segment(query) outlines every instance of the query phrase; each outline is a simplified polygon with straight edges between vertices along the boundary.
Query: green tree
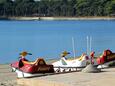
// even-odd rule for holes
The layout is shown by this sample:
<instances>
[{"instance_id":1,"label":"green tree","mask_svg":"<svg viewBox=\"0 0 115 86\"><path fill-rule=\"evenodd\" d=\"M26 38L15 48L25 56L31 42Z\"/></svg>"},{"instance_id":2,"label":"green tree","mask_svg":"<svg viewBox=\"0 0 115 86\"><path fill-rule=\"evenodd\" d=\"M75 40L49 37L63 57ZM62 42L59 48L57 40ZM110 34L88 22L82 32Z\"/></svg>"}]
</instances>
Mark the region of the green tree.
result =
<instances>
[{"instance_id":1,"label":"green tree","mask_svg":"<svg viewBox=\"0 0 115 86\"><path fill-rule=\"evenodd\" d=\"M105 15L110 16L115 16L115 0L111 0L107 2L105 6L104 13Z\"/></svg>"},{"instance_id":2,"label":"green tree","mask_svg":"<svg viewBox=\"0 0 115 86\"><path fill-rule=\"evenodd\" d=\"M41 0L37 1L31 0L14 0L16 1L8 0L0 0L0 16L115 16L115 0Z\"/></svg>"}]
</instances>

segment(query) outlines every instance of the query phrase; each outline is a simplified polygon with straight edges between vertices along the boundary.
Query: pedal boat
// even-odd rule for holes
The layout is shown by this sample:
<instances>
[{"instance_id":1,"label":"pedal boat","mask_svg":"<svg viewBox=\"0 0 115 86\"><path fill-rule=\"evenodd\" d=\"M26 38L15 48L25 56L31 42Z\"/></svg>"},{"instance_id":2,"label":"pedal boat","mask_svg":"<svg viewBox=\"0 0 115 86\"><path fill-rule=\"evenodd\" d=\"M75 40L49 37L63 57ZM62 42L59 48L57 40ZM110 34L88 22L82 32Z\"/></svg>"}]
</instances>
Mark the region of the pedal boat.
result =
<instances>
[{"instance_id":1,"label":"pedal boat","mask_svg":"<svg viewBox=\"0 0 115 86\"><path fill-rule=\"evenodd\" d=\"M53 63L51 64L54 66L54 70L57 72L58 72L62 71L60 72L67 71L75 71L79 68L82 68L89 64L90 64L90 59L86 54L82 54L79 58L71 60L68 59L68 61L65 57L61 57L61 59L60 60ZM59 67L57 68L55 67ZM60 70L59 68L60 67Z\"/></svg>"},{"instance_id":2,"label":"pedal boat","mask_svg":"<svg viewBox=\"0 0 115 86\"><path fill-rule=\"evenodd\" d=\"M46 63L43 58L38 58L35 62L23 61L20 60L11 64L12 70L17 73L17 77L19 78L26 77L32 77L39 76L47 74L54 73L54 70L53 65L46 64Z\"/></svg>"},{"instance_id":3,"label":"pedal boat","mask_svg":"<svg viewBox=\"0 0 115 86\"><path fill-rule=\"evenodd\" d=\"M110 50L104 50L102 55L101 56L97 58L97 62L99 66L97 67L100 68L105 68L110 66L108 65L112 63L115 62L115 53L114 53Z\"/></svg>"}]
</instances>

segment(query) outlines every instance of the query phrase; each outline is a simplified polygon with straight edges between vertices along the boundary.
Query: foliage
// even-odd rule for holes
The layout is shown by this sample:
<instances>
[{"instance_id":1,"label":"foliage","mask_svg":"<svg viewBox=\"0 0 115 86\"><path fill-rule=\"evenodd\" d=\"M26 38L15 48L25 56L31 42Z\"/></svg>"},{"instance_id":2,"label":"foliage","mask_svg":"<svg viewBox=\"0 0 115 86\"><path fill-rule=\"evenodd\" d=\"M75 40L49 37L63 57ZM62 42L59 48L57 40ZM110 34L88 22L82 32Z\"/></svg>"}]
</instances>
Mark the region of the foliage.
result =
<instances>
[{"instance_id":1,"label":"foliage","mask_svg":"<svg viewBox=\"0 0 115 86\"><path fill-rule=\"evenodd\" d=\"M37 0L39 1L35 0L0 0L0 16L75 16L73 17L78 16L115 16L115 0Z\"/></svg>"}]
</instances>

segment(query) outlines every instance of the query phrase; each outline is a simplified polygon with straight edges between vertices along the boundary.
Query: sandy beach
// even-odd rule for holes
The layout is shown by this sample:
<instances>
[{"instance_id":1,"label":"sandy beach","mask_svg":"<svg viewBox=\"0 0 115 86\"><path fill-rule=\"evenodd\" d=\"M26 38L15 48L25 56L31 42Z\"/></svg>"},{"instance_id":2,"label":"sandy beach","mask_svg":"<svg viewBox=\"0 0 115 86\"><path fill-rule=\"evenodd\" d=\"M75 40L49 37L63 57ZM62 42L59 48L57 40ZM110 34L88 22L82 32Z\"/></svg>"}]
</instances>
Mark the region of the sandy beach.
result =
<instances>
[{"instance_id":1,"label":"sandy beach","mask_svg":"<svg viewBox=\"0 0 115 86\"><path fill-rule=\"evenodd\" d=\"M0 86L114 86L115 82L115 68L112 68L102 69L102 72L98 73L87 73L77 72L62 74L53 75L38 77L31 78L27 78L17 79L16 74L17 73L11 72L11 69L9 65L0 65Z\"/></svg>"},{"instance_id":2,"label":"sandy beach","mask_svg":"<svg viewBox=\"0 0 115 86\"><path fill-rule=\"evenodd\" d=\"M16 83L17 85L17 80L16 73L12 72L10 65L6 64L2 65L4 64L0 64L0 86L17 86Z\"/></svg>"}]
</instances>

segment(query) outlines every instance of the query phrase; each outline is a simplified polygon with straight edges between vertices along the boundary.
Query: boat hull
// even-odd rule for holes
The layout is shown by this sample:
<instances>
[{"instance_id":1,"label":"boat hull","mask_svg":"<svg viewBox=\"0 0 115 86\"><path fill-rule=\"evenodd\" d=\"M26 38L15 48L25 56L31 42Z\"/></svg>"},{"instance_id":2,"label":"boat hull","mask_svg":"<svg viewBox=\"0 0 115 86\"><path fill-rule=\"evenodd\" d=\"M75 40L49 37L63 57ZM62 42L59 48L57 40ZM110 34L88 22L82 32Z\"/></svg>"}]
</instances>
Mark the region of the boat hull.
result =
<instances>
[{"instance_id":1,"label":"boat hull","mask_svg":"<svg viewBox=\"0 0 115 86\"><path fill-rule=\"evenodd\" d=\"M113 61L107 62L103 64L98 65L97 68L108 68L111 63L115 62L115 60Z\"/></svg>"},{"instance_id":2,"label":"boat hull","mask_svg":"<svg viewBox=\"0 0 115 86\"><path fill-rule=\"evenodd\" d=\"M21 71L17 69L16 68L17 78L26 78L37 77L50 74L52 73L34 73L36 74L26 73Z\"/></svg>"}]
</instances>

